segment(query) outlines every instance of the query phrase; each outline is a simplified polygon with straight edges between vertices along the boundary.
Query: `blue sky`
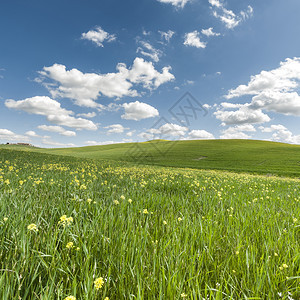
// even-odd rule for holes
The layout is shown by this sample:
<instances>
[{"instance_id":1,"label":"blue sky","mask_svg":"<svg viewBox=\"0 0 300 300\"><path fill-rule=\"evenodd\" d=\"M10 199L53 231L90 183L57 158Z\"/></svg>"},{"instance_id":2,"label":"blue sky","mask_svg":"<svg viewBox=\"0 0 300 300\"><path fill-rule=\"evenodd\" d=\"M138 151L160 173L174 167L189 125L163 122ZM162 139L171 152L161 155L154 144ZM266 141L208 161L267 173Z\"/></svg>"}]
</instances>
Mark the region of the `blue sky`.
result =
<instances>
[{"instance_id":1,"label":"blue sky","mask_svg":"<svg viewBox=\"0 0 300 300\"><path fill-rule=\"evenodd\" d=\"M18 1L13 0L0 2L0 29L1 37L0 60L0 143L13 142L27 142L44 147L62 147L104 144L118 142L144 141L156 138L177 139L203 139L236 138L269 140L300 144L300 129L299 125L300 107L299 85L300 81L300 23L299 18L300 2L296 0L277 1L271 0L223 0L102 0ZM194 106L199 108L194 112L189 105L191 99L188 95L178 102L188 91L195 101ZM185 115L178 118L169 109L174 106L178 111L183 110Z\"/></svg>"}]
</instances>

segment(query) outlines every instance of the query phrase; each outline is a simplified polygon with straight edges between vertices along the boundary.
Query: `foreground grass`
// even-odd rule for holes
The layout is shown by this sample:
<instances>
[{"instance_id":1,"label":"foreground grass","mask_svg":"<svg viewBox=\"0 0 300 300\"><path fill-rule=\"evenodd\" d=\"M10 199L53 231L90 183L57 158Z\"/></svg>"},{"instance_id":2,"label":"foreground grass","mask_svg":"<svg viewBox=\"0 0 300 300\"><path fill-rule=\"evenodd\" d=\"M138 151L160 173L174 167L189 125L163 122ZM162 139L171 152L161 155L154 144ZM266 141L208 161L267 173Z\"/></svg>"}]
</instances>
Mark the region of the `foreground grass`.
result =
<instances>
[{"instance_id":1,"label":"foreground grass","mask_svg":"<svg viewBox=\"0 0 300 300\"><path fill-rule=\"evenodd\" d=\"M0 150L0 299L64 299L71 295L79 299L186 299L300 299L299 275L300 261L299 243L300 181L296 180L208 171L182 170L176 169L136 167L125 164L86 160L28 152ZM97 290L93 281L102 277L104 281L103 286Z\"/></svg>"}]
</instances>

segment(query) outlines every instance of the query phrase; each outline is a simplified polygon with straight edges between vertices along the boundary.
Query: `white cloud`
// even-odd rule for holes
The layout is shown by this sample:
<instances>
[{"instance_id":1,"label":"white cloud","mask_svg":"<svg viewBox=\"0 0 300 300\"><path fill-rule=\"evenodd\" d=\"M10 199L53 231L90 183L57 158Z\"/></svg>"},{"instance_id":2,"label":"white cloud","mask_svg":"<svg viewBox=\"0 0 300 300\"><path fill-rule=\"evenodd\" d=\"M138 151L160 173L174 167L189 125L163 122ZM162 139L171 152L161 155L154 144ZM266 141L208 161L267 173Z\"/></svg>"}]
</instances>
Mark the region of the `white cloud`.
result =
<instances>
[{"instance_id":1,"label":"white cloud","mask_svg":"<svg viewBox=\"0 0 300 300\"><path fill-rule=\"evenodd\" d=\"M153 66L152 62L148 62L141 58L136 58L133 63L132 67L128 69L126 65L122 63L117 64L117 73L98 74L94 73L83 73L76 69L67 70L64 65L55 64L49 67L44 67L40 73L41 77L39 79L49 90L53 98L63 97L73 99L77 105L95 108L101 106L94 101L101 95L112 98L113 97L121 98L125 96L135 97L139 95L137 91L132 88L134 84L139 85L146 89L151 90L156 89L161 85L167 82L174 80L174 75L170 73L171 67L164 67L161 72L157 71ZM47 78L51 80L51 83L46 82Z\"/></svg>"},{"instance_id":2,"label":"white cloud","mask_svg":"<svg viewBox=\"0 0 300 300\"><path fill-rule=\"evenodd\" d=\"M188 129L189 128L185 127L175 124L171 123L167 123L163 125L158 129L160 135L169 136L184 136L185 134L188 130Z\"/></svg>"},{"instance_id":3,"label":"white cloud","mask_svg":"<svg viewBox=\"0 0 300 300\"><path fill-rule=\"evenodd\" d=\"M87 118L93 118L97 115L96 114L95 112L92 112L88 113L81 113L76 115L79 116Z\"/></svg>"},{"instance_id":4,"label":"white cloud","mask_svg":"<svg viewBox=\"0 0 300 300\"><path fill-rule=\"evenodd\" d=\"M151 33L149 30L148 32L145 30L143 30L142 34L145 36L149 36Z\"/></svg>"},{"instance_id":5,"label":"white cloud","mask_svg":"<svg viewBox=\"0 0 300 300\"><path fill-rule=\"evenodd\" d=\"M98 128L92 121L81 118L76 118L72 116L73 112L65 109L61 107L60 103L48 97L44 96L35 96L37 97L27 98L23 100L16 101L11 99L5 101L5 106L11 109L21 110L31 114L34 114L46 116L48 121L57 125L60 125L78 129L95 130Z\"/></svg>"},{"instance_id":6,"label":"white cloud","mask_svg":"<svg viewBox=\"0 0 300 300\"><path fill-rule=\"evenodd\" d=\"M126 103L123 104L124 110L125 108L125 112L126 113L121 116L122 119L133 120L138 121L143 119L155 117L159 115L159 113L157 109L153 107L148 104L137 101L136 102Z\"/></svg>"},{"instance_id":7,"label":"white cloud","mask_svg":"<svg viewBox=\"0 0 300 300\"><path fill-rule=\"evenodd\" d=\"M208 104L204 104L203 107L207 109L207 110L212 108L212 106Z\"/></svg>"},{"instance_id":8,"label":"white cloud","mask_svg":"<svg viewBox=\"0 0 300 300\"><path fill-rule=\"evenodd\" d=\"M185 85L194 85L195 83L195 81L191 80L185 80L184 86Z\"/></svg>"},{"instance_id":9,"label":"white cloud","mask_svg":"<svg viewBox=\"0 0 300 300\"><path fill-rule=\"evenodd\" d=\"M284 126L280 124L276 125L272 125L269 127L260 127L261 131L264 132L273 132L271 140L272 139L273 141L280 142L295 144L300 144L300 135L295 135Z\"/></svg>"},{"instance_id":10,"label":"white cloud","mask_svg":"<svg viewBox=\"0 0 300 300\"><path fill-rule=\"evenodd\" d=\"M110 34L103 30L101 27L98 26L94 29L96 30L91 30L86 33L82 33L82 34L81 38L84 39L89 40L93 42L98 46L103 47L103 42L111 42L116 40L116 36L112 34Z\"/></svg>"},{"instance_id":11,"label":"white cloud","mask_svg":"<svg viewBox=\"0 0 300 300\"><path fill-rule=\"evenodd\" d=\"M67 143L67 144L54 141L49 138L45 138L42 140L42 144L47 145L53 146L66 147L73 147L76 146L72 143Z\"/></svg>"},{"instance_id":12,"label":"white cloud","mask_svg":"<svg viewBox=\"0 0 300 300\"><path fill-rule=\"evenodd\" d=\"M226 97L228 99L249 95L253 96L251 103L248 104L249 108L256 110L265 110L290 115L300 116L300 97L297 91L300 85L300 58L295 58L291 59L287 59L283 62L281 62L279 68L269 71L263 71L259 74L252 77L247 85L241 85L236 88L229 91Z\"/></svg>"},{"instance_id":13,"label":"white cloud","mask_svg":"<svg viewBox=\"0 0 300 300\"><path fill-rule=\"evenodd\" d=\"M236 14L231 10L226 9L223 2L218 0L208 0L212 8L214 17L218 18L223 23L224 23L227 28L232 29L239 25L242 21L247 19L250 18L253 14L253 8L249 5L245 11L241 11L238 15Z\"/></svg>"},{"instance_id":14,"label":"white cloud","mask_svg":"<svg viewBox=\"0 0 300 300\"><path fill-rule=\"evenodd\" d=\"M109 134L118 134L122 133L126 130L129 129L122 126L124 125L118 124L112 124L114 125L110 125L103 128L108 129L110 129L106 132Z\"/></svg>"},{"instance_id":15,"label":"white cloud","mask_svg":"<svg viewBox=\"0 0 300 300\"><path fill-rule=\"evenodd\" d=\"M220 1L218 0L208 0L211 5L217 7L218 8L222 7L222 5Z\"/></svg>"},{"instance_id":16,"label":"white cloud","mask_svg":"<svg viewBox=\"0 0 300 300\"><path fill-rule=\"evenodd\" d=\"M138 47L136 52L141 54L144 56L148 57L155 62L158 62L160 58L162 55L162 51L154 48L150 43L143 41L139 41L139 42L141 46L142 47Z\"/></svg>"},{"instance_id":17,"label":"white cloud","mask_svg":"<svg viewBox=\"0 0 300 300\"><path fill-rule=\"evenodd\" d=\"M216 118L222 121L224 126L225 125L241 124L262 123L269 122L270 120L269 116L265 114L259 109L254 110L248 107L250 106L246 105L242 105L238 110L234 111L228 111L221 109L217 110L214 114Z\"/></svg>"},{"instance_id":18,"label":"white cloud","mask_svg":"<svg viewBox=\"0 0 300 300\"><path fill-rule=\"evenodd\" d=\"M153 128L149 129L145 132L139 134L138 136L142 138L147 140L162 139L167 139L171 137L178 137L183 138L186 133L188 132L188 128L175 124L171 123L167 123L157 128Z\"/></svg>"},{"instance_id":19,"label":"white cloud","mask_svg":"<svg viewBox=\"0 0 300 300\"><path fill-rule=\"evenodd\" d=\"M122 139L122 142L125 143L130 143L134 141L131 139L124 139L126 138Z\"/></svg>"},{"instance_id":20,"label":"white cloud","mask_svg":"<svg viewBox=\"0 0 300 300\"><path fill-rule=\"evenodd\" d=\"M30 140L31 139L27 136L22 135L18 134L15 133L7 129L0 129L0 140L4 140L6 142L14 141L15 142L29 142Z\"/></svg>"},{"instance_id":21,"label":"white cloud","mask_svg":"<svg viewBox=\"0 0 300 300\"><path fill-rule=\"evenodd\" d=\"M28 131L24 134L30 137L38 137L40 136L35 133L37 132L32 131Z\"/></svg>"},{"instance_id":22,"label":"white cloud","mask_svg":"<svg viewBox=\"0 0 300 300\"><path fill-rule=\"evenodd\" d=\"M263 132L267 132L269 133L275 131L281 130L285 130L286 128L285 126L278 124L280 125L272 125L269 127L260 126L259 129Z\"/></svg>"},{"instance_id":23,"label":"white cloud","mask_svg":"<svg viewBox=\"0 0 300 300\"><path fill-rule=\"evenodd\" d=\"M76 132L72 131L68 131L63 128L64 127L58 126L51 126L43 125L39 125L38 128L45 131L59 133L60 135L72 137L70 136L76 136Z\"/></svg>"},{"instance_id":24,"label":"white cloud","mask_svg":"<svg viewBox=\"0 0 300 300\"><path fill-rule=\"evenodd\" d=\"M283 62L281 62L279 67L270 71L263 71L257 75L251 77L251 78L247 85L241 85L234 89L231 89L226 96L227 99L251 95L252 99L250 103L240 104L229 103L227 102L221 103L221 108L219 107L215 113L215 116L226 124L231 124L262 123L270 121L269 116L263 112L265 111L270 112L270 111L286 115L300 116L300 96L298 92L300 85L300 58L296 57L292 59L287 59ZM229 109L238 109L234 111L230 111Z\"/></svg>"},{"instance_id":25,"label":"white cloud","mask_svg":"<svg viewBox=\"0 0 300 300\"><path fill-rule=\"evenodd\" d=\"M252 137L244 132L255 132L256 130L253 125L247 124L244 125L239 125L232 127L230 127L223 131L221 136L219 137L222 139L249 139Z\"/></svg>"},{"instance_id":26,"label":"white cloud","mask_svg":"<svg viewBox=\"0 0 300 300\"><path fill-rule=\"evenodd\" d=\"M185 36L184 45L188 46L192 46L198 48L206 48L206 43L200 41L199 33L196 29L195 31L188 33L185 34Z\"/></svg>"},{"instance_id":27,"label":"white cloud","mask_svg":"<svg viewBox=\"0 0 300 300\"><path fill-rule=\"evenodd\" d=\"M214 36L220 36L220 33L213 32L213 27L211 27L207 29L202 29L201 33L207 36L207 37Z\"/></svg>"},{"instance_id":28,"label":"white cloud","mask_svg":"<svg viewBox=\"0 0 300 300\"><path fill-rule=\"evenodd\" d=\"M174 31L170 30L166 31L168 32L159 31L160 34L162 39L163 39L167 42L170 42L170 40L173 36L175 33Z\"/></svg>"},{"instance_id":29,"label":"white cloud","mask_svg":"<svg viewBox=\"0 0 300 300\"><path fill-rule=\"evenodd\" d=\"M229 99L236 97L240 97L246 95L258 95L264 92L284 92L282 93L290 92L294 90L299 87L300 73L300 58L296 57L292 59L288 58L283 62L280 63L280 67L269 71L263 71L259 74L251 77L250 82L246 85L241 85L234 89L231 89L226 97Z\"/></svg>"},{"instance_id":30,"label":"white cloud","mask_svg":"<svg viewBox=\"0 0 300 300\"><path fill-rule=\"evenodd\" d=\"M190 1L192 0L157 0L162 3L166 3L171 4L176 7L180 7L182 8Z\"/></svg>"},{"instance_id":31,"label":"white cloud","mask_svg":"<svg viewBox=\"0 0 300 300\"><path fill-rule=\"evenodd\" d=\"M130 131L126 133L127 136L132 137L133 135L136 131L137 130L132 130L134 131Z\"/></svg>"},{"instance_id":32,"label":"white cloud","mask_svg":"<svg viewBox=\"0 0 300 300\"><path fill-rule=\"evenodd\" d=\"M105 145L118 143L119 142L111 141L98 142L96 141L86 141L85 144L93 146L91 145Z\"/></svg>"},{"instance_id":33,"label":"white cloud","mask_svg":"<svg viewBox=\"0 0 300 300\"><path fill-rule=\"evenodd\" d=\"M215 139L214 135L204 130L192 130L192 131L188 133L188 139Z\"/></svg>"}]
</instances>

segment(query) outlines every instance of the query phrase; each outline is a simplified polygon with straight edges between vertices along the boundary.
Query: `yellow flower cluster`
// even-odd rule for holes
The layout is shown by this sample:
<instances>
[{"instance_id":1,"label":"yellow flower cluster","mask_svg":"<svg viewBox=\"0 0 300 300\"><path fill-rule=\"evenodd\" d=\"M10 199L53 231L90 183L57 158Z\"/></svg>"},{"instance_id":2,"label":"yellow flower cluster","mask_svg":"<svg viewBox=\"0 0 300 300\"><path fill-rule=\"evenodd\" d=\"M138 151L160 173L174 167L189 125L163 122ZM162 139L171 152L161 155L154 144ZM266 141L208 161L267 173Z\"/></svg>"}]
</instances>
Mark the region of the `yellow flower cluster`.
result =
<instances>
[{"instance_id":1,"label":"yellow flower cluster","mask_svg":"<svg viewBox=\"0 0 300 300\"><path fill-rule=\"evenodd\" d=\"M66 246L67 249L70 249L74 247L74 243L72 242L68 242Z\"/></svg>"},{"instance_id":2,"label":"yellow flower cluster","mask_svg":"<svg viewBox=\"0 0 300 300\"><path fill-rule=\"evenodd\" d=\"M60 217L60 221L58 223L59 225L63 225L64 226L69 225L73 222L73 218L72 217L68 217L65 215L64 215Z\"/></svg>"},{"instance_id":3,"label":"yellow flower cluster","mask_svg":"<svg viewBox=\"0 0 300 300\"><path fill-rule=\"evenodd\" d=\"M68 296L63 300L75 300L77 299L73 296Z\"/></svg>"},{"instance_id":4,"label":"yellow flower cluster","mask_svg":"<svg viewBox=\"0 0 300 300\"><path fill-rule=\"evenodd\" d=\"M38 229L36 224L33 223L27 226L27 228L28 230L38 232Z\"/></svg>"},{"instance_id":5,"label":"yellow flower cluster","mask_svg":"<svg viewBox=\"0 0 300 300\"><path fill-rule=\"evenodd\" d=\"M102 277L98 277L100 278L97 278L94 282L95 287L97 290L101 289L104 284L104 281Z\"/></svg>"}]
</instances>

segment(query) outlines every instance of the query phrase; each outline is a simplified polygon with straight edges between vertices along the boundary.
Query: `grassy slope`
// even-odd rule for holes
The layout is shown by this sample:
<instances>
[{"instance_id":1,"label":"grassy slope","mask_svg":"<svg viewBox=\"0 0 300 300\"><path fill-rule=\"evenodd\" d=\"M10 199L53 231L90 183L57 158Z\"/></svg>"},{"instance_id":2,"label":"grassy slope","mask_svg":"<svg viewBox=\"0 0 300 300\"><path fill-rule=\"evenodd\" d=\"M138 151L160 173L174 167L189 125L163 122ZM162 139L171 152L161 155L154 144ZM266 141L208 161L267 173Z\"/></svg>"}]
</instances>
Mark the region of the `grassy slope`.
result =
<instances>
[{"instance_id":1,"label":"grassy slope","mask_svg":"<svg viewBox=\"0 0 300 300\"><path fill-rule=\"evenodd\" d=\"M179 141L175 142L167 141L151 142L139 143L117 144L101 146L94 146L75 148L68 148L46 149L19 147L9 146L15 149L24 149L47 153L63 155L68 155L85 158L100 159L107 159L129 161L145 164L153 164L162 166L185 167L203 169L214 169L227 170L241 172L267 173L289 176L300 176L300 146L265 141L245 140L202 140L200 141Z\"/></svg>"}]
</instances>

